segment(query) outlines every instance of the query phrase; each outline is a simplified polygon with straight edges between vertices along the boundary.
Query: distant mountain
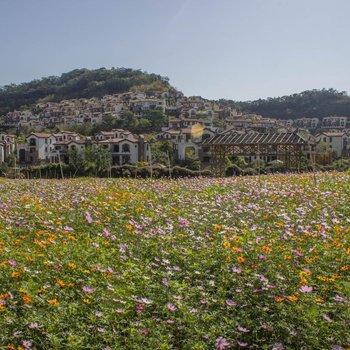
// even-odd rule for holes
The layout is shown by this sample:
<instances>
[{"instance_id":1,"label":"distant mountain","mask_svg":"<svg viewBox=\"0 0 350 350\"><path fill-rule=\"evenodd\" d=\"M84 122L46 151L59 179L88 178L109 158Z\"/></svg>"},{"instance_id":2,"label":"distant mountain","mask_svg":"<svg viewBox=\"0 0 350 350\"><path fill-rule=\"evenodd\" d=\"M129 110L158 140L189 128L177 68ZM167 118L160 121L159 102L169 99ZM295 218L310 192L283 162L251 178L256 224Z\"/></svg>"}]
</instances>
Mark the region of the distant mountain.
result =
<instances>
[{"instance_id":1,"label":"distant mountain","mask_svg":"<svg viewBox=\"0 0 350 350\"><path fill-rule=\"evenodd\" d=\"M270 117L282 119L294 119L304 117L324 117L332 115L345 116L350 117L350 98L346 92L340 92L334 89L324 89L320 90L310 90L287 96L273 98L261 99L255 101L239 102L224 100L219 100L224 104L238 108L243 111L259 114L266 117Z\"/></svg>"},{"instance_id":2,"label":"distant mountain","mask_svg":"<svg viewBox=\"0 0 350 350\"><path fill-rule=\"evenodd\" d=\"M9 111L25 106L29 106L36 103L40 100L57 102L65 99L82 98L101 97L108 94L127 92L135 88L141 91L149 92L173 89L170 85L167 77L163 77L159 75L146 73L139 70L125 68L109 69L101 68L95 70L81 69L77 69L61 75L60 77L54 76L47 77L26 83L6 85L0 88L0 115L5 114Z\"/></svg>"}]
</instances>

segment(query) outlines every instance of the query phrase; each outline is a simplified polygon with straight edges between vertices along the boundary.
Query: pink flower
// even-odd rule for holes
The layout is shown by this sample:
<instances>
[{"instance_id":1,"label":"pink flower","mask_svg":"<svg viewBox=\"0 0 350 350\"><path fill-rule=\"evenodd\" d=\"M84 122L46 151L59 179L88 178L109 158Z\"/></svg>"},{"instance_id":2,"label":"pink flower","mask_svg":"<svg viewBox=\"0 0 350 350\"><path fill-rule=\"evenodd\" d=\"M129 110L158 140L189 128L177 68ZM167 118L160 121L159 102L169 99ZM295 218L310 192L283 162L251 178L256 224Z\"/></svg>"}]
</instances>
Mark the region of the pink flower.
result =
<instances>
[{"instance_id":1,"label":"pink flower","mask_svg":"<svg viewBox=\"0 0 350 350\"><path fill-rule=\"evenodd\" d=\"M145 306L143 305L137 305L136 308L137 311L141 312L145 310Z\"/></svg>"},{"instance_id":2,"label":"pink flower","mask_svg":"<svg viewBox=\"0 0 350 350\"><path fill-rule=\"evenodd\" d=\"M305 293L309 293L314 289L310 286L311 287L307 286L301 286L299 289L302 293L307 294Z\"/></svg>"},{"instance_id":3,"label":"pink flower","mask_svg":"<svg viewBox=\"0 0 350 350\"><path fill-rule=\"evenodd\" d=\"M162 284L167 287L169 287L169 283L167 279L168 278L163 278L162 280Z\"/></svg>"},{"instance_id":4,"label":"pink flower","mask_svg":"<svg viewBox=\"0 0 350 350\"><path fill-rule=\"evenodd\" d=\"M85 285L82 289L83 291L89 294L90 294L94 293L94 289L90 287L86 286Z\"/></svg>"},{"instance_id":5,"label":"pink flower","mask_svg":"<svg viewBox=\"0 0 350 350\"><path fill-rule=\"evenodd\" d=\"M108 229L104 229L103 231L103 235L104 237L108 237L110 234L109 230Z\"/></svg>"},{"instance_id":6,"label":"pink flower","mask_svg":"<svg viewBox=\"0 0 350 350\"><path fill-rule=\"evenodd\" d=\"M86 216L84 217L86 217L86 221L89 223L92 223L93 221L89 212L86 212Z\"/></svg>"},{"instance_id":7,"label":"pink flower","mask_svg":"<svg viewBox=\"0 0 350 350\"><path fill-rule=\"evenodd\" d=\"M328 322L332 322L332 320L328 315L324 314L322 314L323 319Z\"/></svg>"},{"instance_id":8,"label":"pink flower","mask_svg":"<svg viewBox=\"0 0 350 350\"><path fill-rule=\"evenodd\" d=\"M173 312L177 310L177 307L171 303L168 303L167 306L168 310Z\"/></svg>"},{"instance_id":9,"label":"pink flower","mask_svg":"<svg viewBox=\"0 0 350 350\"><path fill-rule=\"evenodd\" d=\"M9 261L8 259L8 264L13 267L17 266L18 265L17 262L13 261L15 260L10 259Z\"/></svg>"},{"instance_id":10,"label":"pink flower","mask_svg":"<svg viewBox=\"0 0 350 350\"><path fill-rule=\"evenodd\" d=\"M242 268L234 266L232 269L233 272L237 273L241 273L242 269Z\"/></svg>"},{"instance_id":11,"label":"pink flower","mask_svg":"<svg viewBox=\"0 0 350 350\"><path fill-rule=\"evenodd\" d=\"M223 350L229 347L230 347L230 343L224 338L223 337L219 337L216 341L216 349L219 350Z\"/></svg>"},{"instance_id":12,"label":"pink flower","mask_svg":"<svg viewBox=\"0 0 350 350\"><path fill-rule=\"evenodd\" d=\"M249 331L249 330L243 327L239 326L238 326L237 330L242 333L248 333Z\"/></svg>"},{"instance_id":13,"label":"pink flower","mask_svg":"<svg viewBox=\"0 0 350 350\"><path fill-rule=\"evenodd\" d=\"M142 329L138 331L140 332L138 333L145 335L147 335L149 333L147 329Z\"/></svg>"},{"instance_id":14,"label":"pink flower","mask_svg":"<svg viewBox=\"0 0 350 350\"><path fill-rule=\"evenodd\" d=\"M303 256L303 254L297 250L293 249L292 251L291 249L291 252L299 256Z\"/></svg>"},{"instance_id":15,"label":"pink flower","mask_svg":"<svg viewBox=\"0 0 350 350\"><path fill-rule=\"evenodd\" d=\"M283 350L285 349L283 345L280 343L275 343L272 349L273 350Z\"/></svg>"},{"instance_id":16,"label":"pink flower","mask_svg":"<svg viewBox=\"0 0 350 350\"><path fill-rule=\"evenodd\" d=\"M227 299L225 302L227 306L232 307L236 306L237 305L236 302L230 299Z\"/></svg>"}]
</instances>

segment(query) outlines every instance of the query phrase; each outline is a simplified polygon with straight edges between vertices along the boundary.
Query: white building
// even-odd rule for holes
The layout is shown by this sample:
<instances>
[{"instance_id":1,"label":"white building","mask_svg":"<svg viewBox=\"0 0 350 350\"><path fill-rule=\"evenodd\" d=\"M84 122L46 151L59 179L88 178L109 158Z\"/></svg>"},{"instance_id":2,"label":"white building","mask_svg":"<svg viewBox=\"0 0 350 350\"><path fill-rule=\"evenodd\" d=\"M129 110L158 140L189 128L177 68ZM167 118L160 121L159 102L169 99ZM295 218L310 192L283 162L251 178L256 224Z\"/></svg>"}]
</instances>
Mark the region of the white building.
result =
<instances>
[{"instance_id":1,"label":"white building","mask_svg":"<svg viewBox=\"0 0 350 350\"><path fill-rule=\"evenodd\" d=\"M350 150L350 138L348 134L344 132L324 132L317 135L316 134L316 139L318 143L322 142L324 143L332 150L336 153L337 157L339 157L343 155L348 155Z\"/></svg>"}]
</instances>

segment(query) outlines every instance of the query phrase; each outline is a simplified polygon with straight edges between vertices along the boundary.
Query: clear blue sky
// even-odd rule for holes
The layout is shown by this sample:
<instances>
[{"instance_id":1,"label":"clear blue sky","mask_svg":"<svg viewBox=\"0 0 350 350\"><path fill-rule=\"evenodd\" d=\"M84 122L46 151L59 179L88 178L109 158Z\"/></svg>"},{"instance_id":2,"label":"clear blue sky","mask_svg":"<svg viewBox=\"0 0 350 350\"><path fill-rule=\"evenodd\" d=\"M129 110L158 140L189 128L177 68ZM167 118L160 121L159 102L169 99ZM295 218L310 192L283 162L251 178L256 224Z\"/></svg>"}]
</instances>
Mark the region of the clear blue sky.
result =
<instances>
[{"instance_id":1,"label":"clear blue sky","mask_svg":"<svg viewBox=\"0 0 350 350\"><path fill-rule=\"evenodd\" d=\"M125 67L138 69L170 77L170 83L188 95L200 95L206 98L226 98L242 100L279 96L315 88L333 88L350 92L350 0L0 0L0 85L24 82L41 77L60 74L76 68Z\"/></svg>"}]
</instances>

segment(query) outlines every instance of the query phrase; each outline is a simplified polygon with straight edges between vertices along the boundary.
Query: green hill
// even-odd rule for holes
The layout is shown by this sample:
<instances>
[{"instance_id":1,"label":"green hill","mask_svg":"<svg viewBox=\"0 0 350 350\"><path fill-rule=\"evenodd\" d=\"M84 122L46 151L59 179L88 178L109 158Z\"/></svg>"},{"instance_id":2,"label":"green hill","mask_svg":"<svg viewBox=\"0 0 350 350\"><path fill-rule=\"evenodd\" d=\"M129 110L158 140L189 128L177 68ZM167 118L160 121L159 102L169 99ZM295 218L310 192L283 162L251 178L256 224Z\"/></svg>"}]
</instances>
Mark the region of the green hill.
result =
<instances>
[{"instance_id":1,"label":"green hill","mask_svg":"<svg viewBox=\"0 0 350 350\"><path fill-rule=\"evenodd\" d=\"M272 117L282 119L294 119L302 117L323 117L333 115L346 116L350 117L350 98L346 92L340 92L334 89L326 89L318 90L314 89L287 96L255 100L256 101L238 102L225 100L221 100L222 103L232 106L246 112L250 112L262 115L268 117Z\"/></svg>"},{"instance_id":2,"label":"green hill","mask_svg":"<svg viewBox=\"0 0 350 350\"><path fill-rule=\"evenodd\" d=\"M27 83L6 85L0 88L0 115L19 108L23 106L30 106L40 100L51 101L60 101L64 99L82 98L101 97L108 94L127 92L135 88L139 90L149 92L167 90L171 88L167 77L163 77L155 74L150 74L137 70L124 68L110 69L101 68L96 70L78 69L65 73L60 76L52 76L32 81Z\"/></svg>"}]
</instances>

